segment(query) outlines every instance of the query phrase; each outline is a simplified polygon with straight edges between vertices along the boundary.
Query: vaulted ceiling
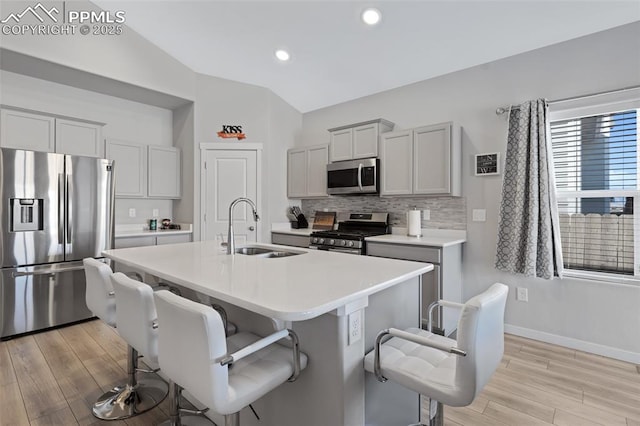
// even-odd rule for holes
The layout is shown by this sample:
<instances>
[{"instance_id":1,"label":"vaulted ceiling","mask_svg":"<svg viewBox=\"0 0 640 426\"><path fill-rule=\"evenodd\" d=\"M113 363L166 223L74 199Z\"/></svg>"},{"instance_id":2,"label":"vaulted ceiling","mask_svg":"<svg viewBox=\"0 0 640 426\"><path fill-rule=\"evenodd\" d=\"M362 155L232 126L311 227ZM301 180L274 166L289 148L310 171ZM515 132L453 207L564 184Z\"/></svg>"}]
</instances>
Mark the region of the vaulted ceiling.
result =
<instances>
[{"instance_id":1,"label":"vaulted ceiling","mask_svg":"<svg viewBox=\"0 0 640 426\"><path fill-rule=\"evenodd\" d=\"M127 25L196 72L267 87L301 112L306 112L437 76L640 20L640 0L585 0L420 1L304 1L141 1L99 0L93 2L106 10L125 10ZM370 6L382 12L382 21L377 26L367 26L360 19L361 12ZM278 48L285 48L292 56L288 62L279 62L273 54Z\"/></svg>"}]
</instances>

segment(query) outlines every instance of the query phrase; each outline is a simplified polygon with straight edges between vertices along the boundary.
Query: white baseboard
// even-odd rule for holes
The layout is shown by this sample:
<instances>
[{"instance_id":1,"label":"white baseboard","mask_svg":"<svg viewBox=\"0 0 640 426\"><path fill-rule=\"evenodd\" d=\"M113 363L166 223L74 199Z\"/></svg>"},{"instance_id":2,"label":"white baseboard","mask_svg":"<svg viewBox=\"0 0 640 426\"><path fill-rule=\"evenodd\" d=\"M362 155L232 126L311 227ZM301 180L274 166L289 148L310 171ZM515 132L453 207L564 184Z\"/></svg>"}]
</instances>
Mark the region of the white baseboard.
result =
<instances>
[{"instance_id":1,"label":"white baseboard","mask_svg":"<svg viewBox=\"0 0 640 426\"><path fill-rule=\"evenodd\" d=\"M589 342L581 340L539 331L508 324L505 324L505 332L510 334L558 345L565 347L599 355L624 361L636 364L640 364L640 353L637 353L616 348Z\"/></svg>"}]
</instances>

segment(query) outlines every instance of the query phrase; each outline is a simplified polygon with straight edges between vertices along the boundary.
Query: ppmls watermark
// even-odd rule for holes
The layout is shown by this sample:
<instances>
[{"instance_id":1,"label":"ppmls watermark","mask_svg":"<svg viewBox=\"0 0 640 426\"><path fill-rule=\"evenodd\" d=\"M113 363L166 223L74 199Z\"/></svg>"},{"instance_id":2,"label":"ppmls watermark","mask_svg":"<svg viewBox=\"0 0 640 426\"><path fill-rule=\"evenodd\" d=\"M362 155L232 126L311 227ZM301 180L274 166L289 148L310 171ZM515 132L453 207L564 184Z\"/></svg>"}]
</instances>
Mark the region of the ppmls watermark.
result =
<instances>
[{"instance_id":1,"label":"ppmls watermark","mask_svg":"<svg viewBox=\"0 0 640 426\"><path fill-rule=\"evenodd\" d=\"M58 2L39 2L35 5L29 4L24 8L25 2L4 2L3 9L9 9L9 3L14 4L16 10L3 17L0 21L1 28L0 32L5 36L34 35L73 35L77 34L105 36L122 34L125 21L125 11L119 10L114 12L102 10L98 11L88 10L67 9L66 1Z\"/></svg>"}]
</instances>

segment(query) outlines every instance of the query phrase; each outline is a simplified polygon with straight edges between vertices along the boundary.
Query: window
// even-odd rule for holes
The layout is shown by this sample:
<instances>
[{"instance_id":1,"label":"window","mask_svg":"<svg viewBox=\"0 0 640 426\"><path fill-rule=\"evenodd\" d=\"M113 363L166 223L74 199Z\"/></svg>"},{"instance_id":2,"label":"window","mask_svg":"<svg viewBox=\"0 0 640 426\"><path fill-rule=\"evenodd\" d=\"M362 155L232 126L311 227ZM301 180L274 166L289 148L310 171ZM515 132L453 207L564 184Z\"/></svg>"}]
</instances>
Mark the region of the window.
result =
<instances>
[{"instance_id":1,"label":"window","mask_svg":"<svg viewBox=\"0 0 640 426\"><path fill-rule=\"evenodd\" d=\"M551 113L550 135L553 154L563 256L565 269L636 276L640 275L640 251L638 244L640 229L640 215L634 214L634 206L640 209L640 187L638 183L639 156L638 149L638 116L640 109L634 108L617 110L609 104L610 111L571 117L571 111L558 114Z\"/></svg>"}]
</instances>

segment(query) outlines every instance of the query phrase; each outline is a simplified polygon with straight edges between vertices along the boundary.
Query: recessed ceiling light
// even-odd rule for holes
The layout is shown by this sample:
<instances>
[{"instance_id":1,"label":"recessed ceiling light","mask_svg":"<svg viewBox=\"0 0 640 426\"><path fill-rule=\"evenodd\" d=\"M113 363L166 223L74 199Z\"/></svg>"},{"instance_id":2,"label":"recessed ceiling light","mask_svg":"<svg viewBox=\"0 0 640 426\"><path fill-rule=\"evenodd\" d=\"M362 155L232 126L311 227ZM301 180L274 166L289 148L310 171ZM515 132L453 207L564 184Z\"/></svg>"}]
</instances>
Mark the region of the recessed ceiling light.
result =
<instances>
[{"instance_id":1,"label":"recessed ceiling light","mask_svg":"<svg viewBox=\"0 0 640 426\"><path fill-rule=\"evenodd\" d=\"M290 59L290 55L287 51L280 49L278 50L276 50L275 55L277 59L284 62L289 60Z\"/></svg>"},{"instance_id":2,"label":"recessed ceiling light","mask_svg":"<svg viewBox=\"0 0 640 426\"><path fill-rule=\"evenodd\" d=\"M381 19L381 15L380 11L374 8L369 8L365 10L364 11L361 16L363 21L364 22L369 25L376 25Z\"/></svg>"}]
</instances>

